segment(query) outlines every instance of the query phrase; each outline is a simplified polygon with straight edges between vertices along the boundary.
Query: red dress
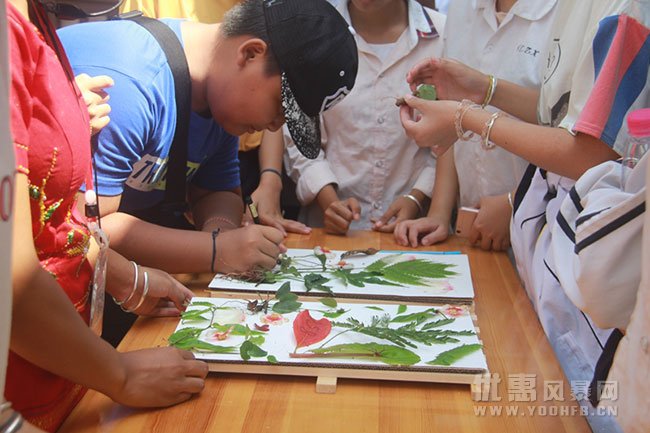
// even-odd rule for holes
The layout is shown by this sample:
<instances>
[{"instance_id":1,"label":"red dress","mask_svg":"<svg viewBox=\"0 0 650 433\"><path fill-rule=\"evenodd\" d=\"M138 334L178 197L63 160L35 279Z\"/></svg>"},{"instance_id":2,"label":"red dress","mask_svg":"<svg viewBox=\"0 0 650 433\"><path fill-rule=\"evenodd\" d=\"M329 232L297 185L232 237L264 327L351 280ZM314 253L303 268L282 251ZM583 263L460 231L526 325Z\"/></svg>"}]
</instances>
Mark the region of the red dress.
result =
<instances>
[{"instance_id":1,"label":"red dress","mask_svg":"<svg viewBox=\"0 0 650 433\"><path fill-rule=\"evenodd\" d=\"M12 6L7 4L11 77L10 100L11 126L15 147L17 171L28 175L34 245L41 264L57 281L84 320L88 323L90 311L90 288L92 280L92 268L86 257L89 241L89 234L83 218L76 210L76 195L90 166L90 132L88 115L78 90L64 70L56 54L33 25ZM6 397L29 421L46 430L55 431L82 396L83 388L37 367L10 351L7 372Z\"/></svg>"}]
</instances>

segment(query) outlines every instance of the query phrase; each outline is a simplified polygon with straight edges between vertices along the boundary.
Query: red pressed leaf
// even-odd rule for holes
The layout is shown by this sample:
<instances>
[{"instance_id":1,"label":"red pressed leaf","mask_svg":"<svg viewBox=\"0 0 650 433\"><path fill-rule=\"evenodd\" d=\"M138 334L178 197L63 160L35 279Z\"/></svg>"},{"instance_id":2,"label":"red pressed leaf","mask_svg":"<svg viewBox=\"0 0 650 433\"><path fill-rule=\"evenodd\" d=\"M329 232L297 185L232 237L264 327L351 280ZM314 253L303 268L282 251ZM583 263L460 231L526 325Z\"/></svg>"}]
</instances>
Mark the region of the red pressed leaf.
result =
<instances>
[{"instance_id":1,"label":"red pressed leaf","mask_svg":"<svg viewBox=\"0 0 650 433\"><path fill-rule=\"evenodd\" d=\"M259 325L255 323L254 326L255 329L262 332L268 332L270 328L268 324L260 325Z\"/></svg>"},{"instance_id":2,"label":"red pressed leaf","mask_svg":"<svg viewBox=\"0 0 650 433\"><path fill-rule=\"evenodd\" d=\"M332 326L330 321L326 318L316 320L311 317L308 310L305 310L298 314L293 323L293 329L298 348L308 346L321 341L329 335Z\"/></svg>"}]
</instances>

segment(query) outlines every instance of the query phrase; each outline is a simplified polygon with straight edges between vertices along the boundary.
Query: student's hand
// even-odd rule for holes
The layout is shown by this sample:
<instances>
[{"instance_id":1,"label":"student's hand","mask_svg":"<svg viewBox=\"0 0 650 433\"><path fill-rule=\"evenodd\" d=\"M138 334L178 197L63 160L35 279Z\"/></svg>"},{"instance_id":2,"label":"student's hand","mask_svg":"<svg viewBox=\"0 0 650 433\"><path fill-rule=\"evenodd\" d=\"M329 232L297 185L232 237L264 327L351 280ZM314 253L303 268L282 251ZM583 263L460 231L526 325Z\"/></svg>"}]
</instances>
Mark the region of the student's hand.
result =
<instances>
[{"instance_id":1,"label":"student's hand","mask_svg":"<svg viewBox=\"0 0 650 433\"><path fill-rule=\"evenodd\" d=\"M438 99L460 101L464 99L468 99L473 101L478 104L483 103L489 84L489 79L487 75L466 65L455 60L442 58L430 58L421 61L412 68L407 75L407 81L410 85L412 91L415 91L418 85L423 83L435 85Z\"/></svg>"},{"instance_id":2,"label":"student's hand","mask_svg":"<svg viewBox=\"0 0 650 433\"><path fill-rule=\"evenodd\" d=\"M142 304L134 313L143 316L155 316L159 317L172 316L178 316L186 307L193 296L192 291L165 272L161 270L140 266L139 277L141 282L144 275L145 270L148 275L148 283L149 287L146 299ZM124 305L125 308L133 308L140 300L136 293L133 300L128 303L132 305Z\"/></svg>"},{"instance_id":3,"label":"student's hand","mask_svg":"<svg viewBox=\"0 0 650 433\"><path fill-rule=\"evenodd\" d=\"M413 201L405 197L401 196L393 201L387 210L376 222L375 220L371 230L387 233L392 233L399 222L414 219L419 214L419 209Z\"/></svg>"},{"instance_id":4,"label":"student's hand","mask_svg":"<svg viewBox=\"0 0 650 433\"><path fill-rule=\"evenodd\" d=\"M400 119L403 126L408 137L414 140L419 147L431 147L432 151L438 156L442 155L454 144L458 137L455 129L454 120L455 114L459 103L450 101L430 101L415 97L409 94L404 97L406 103L400 107Z\"/></svg>"},{"instance_id":5,"label":"student's hand","mask_svg":"<svg viewBox=\"0 0 650 433\"><path fill-rule=\"evenodd\" d=\"M469 239L472 244L478 244L482 250L490 250L501 251L506 250L510 245L510 219L512 214L512 210L508 201L507 194L502 195L482 197L478 206L479 210L469 235Z\"/></svg>"},{"instance_id":6,"label":"student's hand","mask_svg":"<svg viewBox=\"0 0 650 433\"><path fill-rule=\"evenodd\" d=\"M283 216L280 209L280 197L279 193L275 194L271 191L265 190L260 183L260 187L255 190L251 196L252 200L256 205L260 221L264 225L274 227L282 232L285 237L288 232L302 234L309 234L312 229L297 221L286 219ZM245 223L250 224L252 221L247 212Z\"/></svg>"},{"instance_id":7,"label":"student's hand","mask_svg":"<svg viewBox=\"0 0 650 433\"><path fill-rule=\"evenodd\" d=\"M397 224L394 233L395 241L402 246L410 246L415 248L420 244L423 246L428 246L446 240L449 235L449 219L435 216L428 216L419 219L403 221Z\"/></svg>"},{"instance_id":8,"label":"student's hand","mask_svg":"<svg viewBox=\"0 0 650 433\"><path fill-rule=\"evenodd\" d=\"M216 257L214 269L218 272L227 274L232 273L240 274L260 268L265 269L271 269L276 265L276 261L280 253L286 252L286 248L282 243L284 236L282 232L275 228L261 225L250 225L219 234L216 240Z\"/></svg>"},{"instance_id":9,"label":"student's hand","mask_svg":"<svg viewBox=\"0 0 650 433\"><path fill-rule=\"evenodd\" d=\"M345 235L349 228L351 222L360 218L361 207L357 199L353 198L349 198L345 200L339 200L331 202L324 212L324 226L326 233L332 234Z\"/></svg>"},{"instance_id":10,"label":"student's hand","mask_svg":"<svg viewBox=\"0 0 650 433\"><path fill-rule=\"evenodd\" d=\"M114 389L108 390L107 395L120 404L135 407L166 407L185 401L203 390L208 370L207 363L193 359L194 355L188 351L184 351L171 347L161 347L121 353L119 354L124 376L123 382L114 384Z\"/></svg>"},{"instance_id":11,"label":"student's hand","mask_svg":"<svg viewBox=\"0 0 650 433\"><path fill-rule=\"evenodd\" d=\"M113 86L114 82L110 77L104 75L91 77L86 74L80 74L75 77L76 83L80 90L87 107L90 119L91 135L95 135L104 127L110 122L109 114L112 108L108 105L109 96L104 89Z\"/></svg>"}]
</instances>

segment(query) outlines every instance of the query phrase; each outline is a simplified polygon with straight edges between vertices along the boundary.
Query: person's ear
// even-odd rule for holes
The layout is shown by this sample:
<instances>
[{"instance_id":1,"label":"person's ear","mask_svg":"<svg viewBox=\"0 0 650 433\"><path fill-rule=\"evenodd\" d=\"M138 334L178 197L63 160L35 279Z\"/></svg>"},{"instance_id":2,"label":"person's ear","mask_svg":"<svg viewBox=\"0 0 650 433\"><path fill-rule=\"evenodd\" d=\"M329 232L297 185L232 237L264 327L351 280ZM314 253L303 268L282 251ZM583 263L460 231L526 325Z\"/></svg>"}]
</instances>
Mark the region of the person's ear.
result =
<instances>
[{"instance_id":1,"label":"person's ear","mask_svg":"<svg viewBox=\"0 0 650 433\"><path fill-rule=\"evenodd\" d=\"M239 46L237 54L237 65L242 68L249 63L263 60L268 50L268 46L262 39L256 38L251 38L246 40Z\"/></svg>"}]
</instances>

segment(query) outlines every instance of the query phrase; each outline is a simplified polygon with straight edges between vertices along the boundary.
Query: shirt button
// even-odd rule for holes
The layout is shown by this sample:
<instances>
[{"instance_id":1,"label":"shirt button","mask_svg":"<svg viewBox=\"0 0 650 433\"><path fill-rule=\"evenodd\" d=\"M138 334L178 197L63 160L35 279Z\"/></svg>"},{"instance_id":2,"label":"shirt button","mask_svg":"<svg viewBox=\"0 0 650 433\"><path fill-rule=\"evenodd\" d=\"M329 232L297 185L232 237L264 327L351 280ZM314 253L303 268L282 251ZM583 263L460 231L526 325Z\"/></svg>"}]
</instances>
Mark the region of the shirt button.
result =
<instances>
[{"instance_id":1,"label":"shirt button","mask_svg":"<svg viewBox=\"0 0 650 433\"><path fill-rule=\"evenodd\" d=\"M493 51L494 46L493 44L489 44L485 47L484 51L485 53L489 53Z\"/></svg>"},{"instance_id":2,"label":"shirt button","mask_svg":"<svg viewBox=\"0 0 650 433\"><path fill-rule=\"evenodd\" d=\"M383 165L383 161L378 161L375 163L376 167L380 168L383 167L384 163Z\"/></svg>"},{"instance_id":3,"label":"shirt button","mask_svg":"<svg viewBox=\"0 0 650 433\"><path fill-rule=\"evenodd\" d=\"M382 124L384 123L384 118L385 117L381 116L377 118L377 123L381 125Z\"/></svg>"},{"instance_id":4,"label":"shirt button","mask_svg":"<svg viewBox=\"0 0 650 433\"><path fill-rule=\"evenodd\" d=\"M648 338L644 336L644 337L641 338L640 342L643 352L647 354L649 350L649 345Z\"/></svg>"},{"instance_id":5,"label":"shirt button","mask_svg":"<svg viewBox=\"0 0 650 433\"><path fill-rule=\"evenodd\" d=\"M374 202L372 205L374 209L379 209L381 206L380 202Z\"/></svg>"}]
</instances>

